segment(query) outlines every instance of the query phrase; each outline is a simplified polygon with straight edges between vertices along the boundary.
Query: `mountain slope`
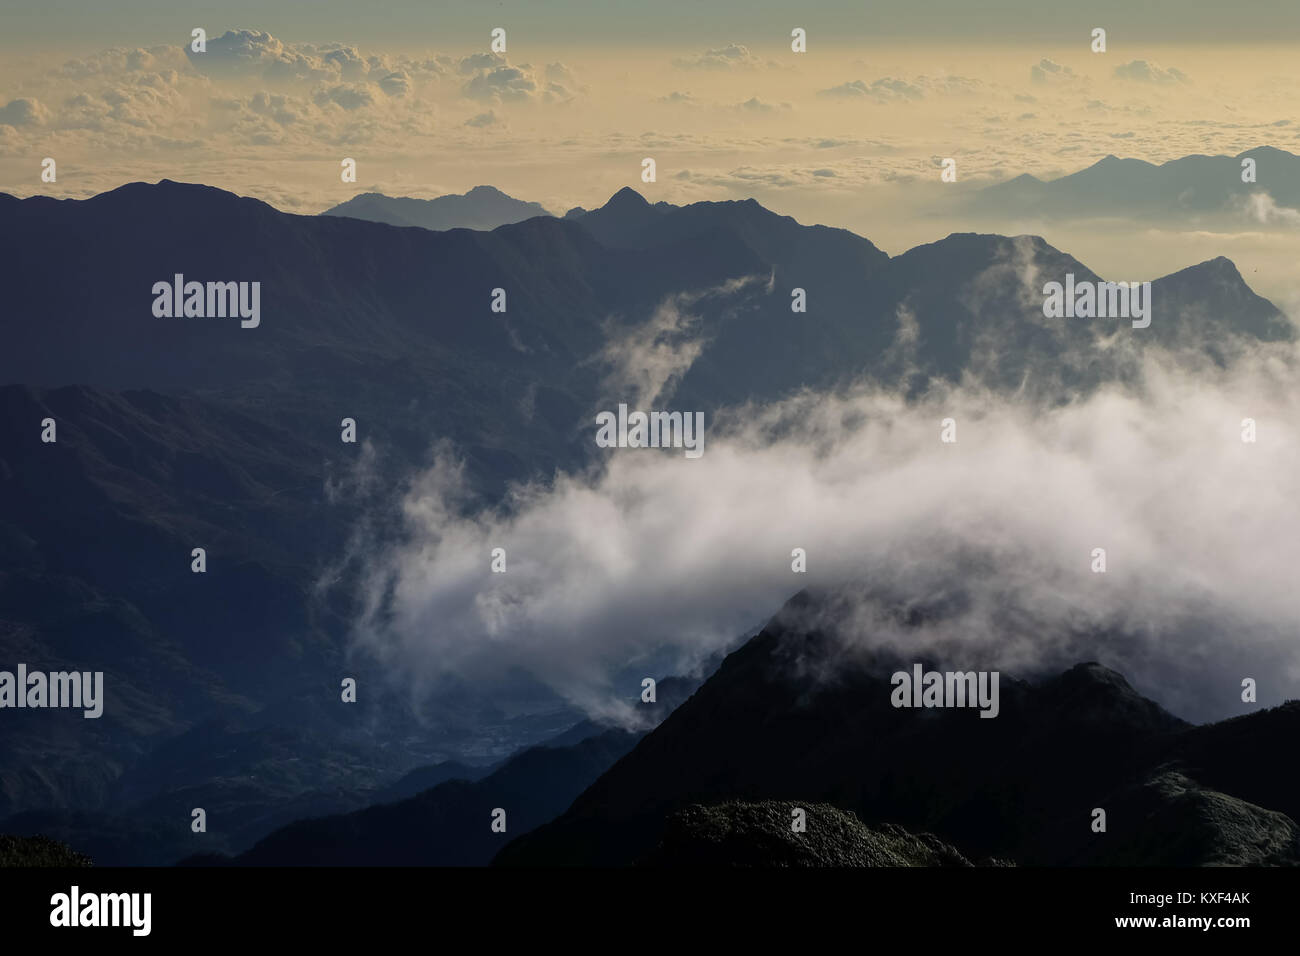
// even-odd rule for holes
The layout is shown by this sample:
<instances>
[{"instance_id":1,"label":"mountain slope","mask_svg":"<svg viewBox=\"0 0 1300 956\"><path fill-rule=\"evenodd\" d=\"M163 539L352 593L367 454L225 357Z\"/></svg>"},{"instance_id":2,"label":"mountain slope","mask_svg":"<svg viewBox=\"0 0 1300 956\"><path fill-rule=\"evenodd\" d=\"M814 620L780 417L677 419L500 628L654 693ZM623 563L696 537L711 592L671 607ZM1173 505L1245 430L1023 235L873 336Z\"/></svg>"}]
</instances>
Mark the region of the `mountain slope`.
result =
<instances>
[{"instance_id":1,"label":"mountain slope","mask_svg":"<svg viewBox=\"0 0 1300 956\"><path fill-rule=\"evenodd\" d=\"M596 777L634 744L639 735L622 731L609 731L564 748L536 747L523 752L480 781L451 780L397 803L378 805L344 815L299 821L270 835L230 862L240 865L441 866L484 866L509 837L491 829L494 809L505 809L507 833L525 833L557 815Z\"/></svg>"},{"instance_id":2,"label":"mountain slope","mask_svg":"<svg viewBox=\"0 0 1300 956\"><path fill-rule=\"evenodd\" d=\"M1249 804L1262 784L1236 783L1217 792L1196 779L1221 780L1210 768L1240 752L1237 748L1205 745L1214 728L1193 728L1139 695L1117 673L1086 663L1034 685L1002 677L1000 714L990 721L966 709L911 710L891 707L889 673L905 662L851 651L840 638L806 622L827 619L827 599L801 593L765 630L731 655L696 694L597 781L557 820L511 843L495 858L498 865L627 865L652 851L672 814L692 805L742 800L825 802L855 814L870 826L887 823L929 832L971 854L1031 864L1106 863L1181 864L1247 860L1284 862L1295 856L1293 812L1300 793L1300 776L1290 770L1276 775L1267 809ZM1271 711L1248 718L1256 729L1283 720L1294 731L1297 717ZM1098 807L1108 810L1109 830L1101 835L1090 830L1091 812ZM1160 833L1184 832L1181 843L1150 838L1152 815L1162 820Z\"/></svg>"},{"instance_id":3,"label":"mountain slope","mask_svg":"<svg viewBox=\"0 0 1300 956\"><path fill-rule=\"evenodd\" d=\"M656 866L793 866L797 867L918 866L971 866L958 850L928 834L914 835L897 826L886 825L874 830L864 826L853 816L825 803L796 808L794 803L770 802L752 803L731 802L709 806L692 806L670 817L659 844L642 864ZM806 832L792 831L792 815L797 808L806 814Z\"/></svg>"}]
</instances>

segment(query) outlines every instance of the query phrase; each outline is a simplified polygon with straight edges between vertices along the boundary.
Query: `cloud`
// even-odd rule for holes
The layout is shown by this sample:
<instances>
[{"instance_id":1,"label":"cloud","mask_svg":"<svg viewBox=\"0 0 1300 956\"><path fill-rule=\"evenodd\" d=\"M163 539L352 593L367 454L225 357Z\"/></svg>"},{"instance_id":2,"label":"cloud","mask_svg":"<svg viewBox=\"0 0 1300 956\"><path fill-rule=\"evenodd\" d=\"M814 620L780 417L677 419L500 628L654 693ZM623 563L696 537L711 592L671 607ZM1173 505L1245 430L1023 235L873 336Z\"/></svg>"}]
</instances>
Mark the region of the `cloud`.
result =
<instances>
[{"instance_id":1,"label":"cloud","mask_svg":"<svg viewBox=\"0 0 1300 956\"><path fill-rule=\"evenodd\" d=\"M560 62L547 64L544 73L547 83L558 84L572 88L576 88L580 85L575 70Z\"/></svg>"},{"instance_id":2,"label":"cloud","mask_svg":"<svg viewBox=\"0 0 1300 956\"><path fill-rule=\"evenodd\" d=\"M276 80L322 80L342 74L343 59L326 60L323 56L301 51L265 32L246 30L231 30L220 36L208 39L204 53L185 48L190 64L201 72L230 76L247 76Z\"/></svg>"},{"instance_id":3,"label":"cloud","mask_svg":"<svg viewBox=\"0 0 1300 956\"><path fill-rule=\"evenodd\" d=\"M456 71L463 75L477 74L490 71L500 66L507 65L505 56L501 54L489 53L477 53L461 57L456 64Z\"/></svg>"},{"instance_id":4,"label":"cloud","mask_svg":"<svg viewBox=\"0 0 1300 956\"><path fill-rule=\"evenodd\" d=\"M1245 214L1253 220L1262 224L1279 224L1287 226L1300 226L1300 210L1279 206L1269 193L1256 191L1248 194L1241 199Z\"/></svg>"},{"instance_id":5,"label":"cloud","mask_svg":"<svg viewBox=\"0 0 1300 956\"><path fill-rule=\"evenodd\" d=\"M132 73L161 70L180 70L189 67L183 47L161 45L146 49L142 48L129 49L113 48L82 59L66 60L54 73L61 78L81 80L108 75L115 76Z\"/></svg>"},{"instance_id":6,"label":"cloud","mask_svg":"<svg viewBox=\"0 0 1300 956\"><path fill-rule=\"evenodd\" d=\"M818 91L818 96L851 99L865 99L880 103L914 102L923 98L929 93L944 95L973 92L981 86L980 82L972 78L946 75L929 76L922 74L909 81L903 78L883 77L869 84L861 80L849 81L830 88Z\"/></svg>"},{"instance_id":7,"label":"cloud","mask_svg":"<svg viewBox=\"0 0 1300 956\"><path fill-rule=\"evenodd\" d=\"M774 164L765 166L745 165L728 169L693 170L690 178L698 185L725 189L739 196L750 197L763 189L823 188L830 180L844 187L865 186L889 180L895 173L878 165L856 158L833 168L823 165L811 166L800 163Z\"/></svg>"},{"instance_id":8,"label":"cloud","mask_svg":"<svg viewBox=\"0 0 1300 956\"><path fill-rule=\"evenodd\" d=\"M617 394L632 407L651 407L670 396L679 380L698 358L706 343L697 336L698 320L689 310L703 300L731 297L760 283L760 277L749 277L730 281L709 289L676 294L663 300L646 322L625 328L610 324L606 330L607 341L597 360L608 368L603 385L607 394Z\"/></svg>"},{"instance_id":9,"label":"cloud","mask_svg":"<svg viewBox=\"0 0 1300 956\"><path fill-rule=\"evenodd\" d=\"M62 130L83 130L112 133L116 136L127 137L144 131L157 132L175 128L174 115L185 103L179 92L165 85L147 85L110 86L95 94L80 93L65 100L56 116L49 118L49 124Z\"/></svg>"},{"instance_id":10,"label":"cloud","mask_svg":"<svg viewBox=\"0 0 1300 956\"><path fill-rule=\"evenodd\" d=\"M750 52L748 48L739 44L732 43L725 46L706 50L702 53L690 56L673 58L673 65L681 69L724 70L757 69L762 65L762 60Z\"/></svg>"},{"instance_id":11,"label":"cloud","mask_svg":"<svg viewBox=\"0 0 1300 956\"><path fill-rule=\"evenodd\" d=\"M477 114L466 121L464 125L468 127L481 128L497 124L499 120L495 113L490 110L485 112Z\"/></svg>"},{"instance_id":12,"label":"cloud","mask_svg":"<svg viewBox=\"0 0 1300 956\"><path fill-rule=\"evenodd\" d=\"M48 117L48 112L39 101L34 99L20 98L12 101L0 108L0 123L16 127L43 125Z\"/></svg>"},{"instance_id":13,"label":"cloud","mask_svg":"<svg viewBox=\"0 0 1300 956\"><path fill-rule=\"evenodd\" d=\"M875 81L869 85L861 80L850 81L818 92L819 96L855 99L870 99L879 102L888 102L900 100L919 100L924 96L924 92L920 87L905 81L886 77Z\"/></svg>"},{"instance_id":14,"label":"cloud","mask_svg":"<svg viewBox=\"0 0 1300 956\"><path fill-rule=\"evenodd\" d=\"M335 104L349 111L357 110L374 104L375 98L367 87L357 84L335 86L317 91L313 98L318 105Z\"/></svg>"},{"instance_id":15,"label":"cloud","mask_svg":"<svg viewBox=\"0 0 1300 956\"><path fill-rule=\"evenodd\" d=\"M478 73L465 83L462 89L463 95L474 100L493 102L526 101L537 91L537 85L530 75L515 67L501 66Z\"/></svg>"},{"instance_id":16,"label":"cloud","mask_svg":"<svg viewBox=\"0 0 1300 956\"><path fill-rule=\"evenodd\" d=\"M174 50L197 72L216 78L256 80L265 83L299 83L382 82L395 74L405 74L408 83L417 75L437 76L447 72L447 63L435 58L420 59L404 56L363 55L357 48L339 44L291 44L263 31L232 30L208 40L204 52L195 52L187 45ZM111 50L104 62L117 68L146 68L121 63L122 56ZM134 52L150 57L165 56L154 50ZM166 54L165 61L172 64L174 56Z\"/></svg>"},{"instance_id":17,"label":"cloud","mask_svg":"<svg viewBox=\"0 0 1300 956\"><path fill-rule=\"evenodd\" d=\"M923 74L916 78L915 82L928 92L943 94L966 94L978 92L983 88L983 83L979 79L957 75L943 74L936 76L931 76Z\"/></svg>"},{"instance_id":18,"label":"cloud","mask_svg":"<svg viewBox=\"0 0 1300 956\"><path fill-rule=\"evenodd\" d=\"M695 104L699 102L693 95L688 92L674 91L659 98L658 102L672 104Z\"/></svg>"},{"instance_id":19,"label":"cloud","mask_svg":"<svg viewBox=\"0 0 1300 956\"><path fill-rule=\"evenodd\" d=\"M501 58L476 55L463 59L460 72L473 73L462 87L462 95L475 101L495 103L523 103L528 102L565 103L573 100L586 88L578 84L575 71L561 63L547 64L540 77L527 63L512 67ZM465 63L473 64L467 72Z\"/></svg>"},{"instance_id":20,"label":"cloud","mask_svg":"<svg viewBox=\"0 0 1300 956\"><path fill-rule=\"evenodd\" d=\"M1145 60L1137 59L1116 67L1113 75L1118 79L1147 83L1161 84L1184 83L1188 81L1187 75L1181 71L1175 68L1164 69L1154 63Z\"/></svg>"},{"instance_id":21,"label":"cloud","mask_svg":"<svg viewBox=\"0 0 1300 956\"><path fill-rule=\"evenodd\" d=\"M1030 67L1030 78L1033 83L1041 83L1071 81L1078 77L1070 67L1059 64L1048 58L1041 58L1039 63Z\"/></svg>"},{"instance_id":22,"label":"cloud","mask_svg":"<svg viewBox=\"0 0 1300 956\"><path fill-rule=\"evenodd\" d=\"M235 30L209 39L206 53L193 53L187 44L129 49L112 49L71 61L27 79L28 99L40 105L35 113L13 106L10 118L28 125L7 127L6 148L32 149L33 117L49 130L74 134L59 138L62 152L100 155L105 149L127 150L173 169L175 159L161 160L156 151L212 150L215 143L227 146L305 151L321 144L348 146L362 143L380 148L410 144L413 138L443 132L437 121L440 100L459 99L459 84L442 82L453 75L458 61L448 56L377 55L339 44L292 44L261 31Z\"/></svg>"},{"instance_id":23,"label":"cloud","mask_svg":"<svg viewBox=\"0 0 1300 956\"><path fill-rule=\"evenodd\" d=\"M1207 719L1240 712L1239 679L1266 674L1270 704L1293 695L1300 680L1300 647L1293 639L1300 603L1292 572L1300 560L1300 511L1294 507L1294 476L1300 469L1300 354L1290 344L1259 346L1221 366L1147 349L1136 377L1064 404L1044 405L965 381L910 398L870 382L827 393L806 392L769 405L722 409L708 420L704 457L689 461L677 451L622 449L597 457L591 468L514 488L502 507L473 507L459 457L445 445L403 498L404 540L369 552L367 609L357 624L357 644L417 683L520 666L593 713L609 713L611 675L638 660L669 653L684 666L728 645L806 585L849 593L852 612L834 622L848 640L1033 676L1085 660L1100 660L1185 717ZM699 357L686 295L663 304L641 340L611 338L605 357L643 409L671 394L671 382ZM917 321L902 309L894 348L903 356L917 343ZM508 550L508 574L489 574L487 557L495 546ZM1248 416L1260 423L1257 444L1240 441L1240 422ZM903 628L898 610L945 608ZM790 572L793 548L808 552L808 575ZM940 422L956 419L957 443L940 443ZM1107 573L1091 571L1096 547L1107 549Z\"/></svg>"},{"instance_id":24,"label":"cloud","mask_svg":"<svg viewBox=\"0 0 1300 956\"><path fill-rule=\"evenodd\" d=\"M398 97L406 95L411 89L411 78L405 71L396 71L388 74L380 79L378 85L387 95Z\"/></svg>"}]
</instances>

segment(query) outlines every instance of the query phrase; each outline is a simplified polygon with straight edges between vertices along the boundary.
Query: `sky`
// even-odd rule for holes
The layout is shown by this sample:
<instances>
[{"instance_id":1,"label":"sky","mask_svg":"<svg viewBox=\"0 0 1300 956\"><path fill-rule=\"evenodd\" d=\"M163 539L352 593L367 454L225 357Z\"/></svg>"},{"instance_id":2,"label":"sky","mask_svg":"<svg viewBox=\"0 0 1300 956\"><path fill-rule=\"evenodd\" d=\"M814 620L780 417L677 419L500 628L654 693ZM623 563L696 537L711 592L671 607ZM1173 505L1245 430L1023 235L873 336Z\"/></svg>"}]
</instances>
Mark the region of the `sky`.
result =
<instances>
[{"instance_id":1,"label":"sky","mask_svg":"<svg viewBox=\"0 0 1300 956\"><path fill-rule=\"evenodd\" d=\"M1002 2L854 3L707 2L387 3L122 0L112 4L68 0L25 5L3 0L0 36L0 192L85 198L132 181L181 180L218 186L297 213L316 214L365 191L428 198L488 184L560 214L575 206L591 208L629 184L653 201L756 199L779 214L856 231L892 255L958 231L1040 235L1107 278L1152 279L1221 254L1233 259L1255 289L1292 314L1300 312L1300 211L1282 210L1276 221L1154 222L1142 218L1067 221L971 213L963 201L971 192L1027 172L1046 179L1076 172L1111 154L1159 163L1196 153L1232 155L1265 144L1300 153L1300 129L1292 107L1300 98L1300 4L1264 2ZM940 162L956 160L956 183L940 182ZM194 28L207 32L206 52L190 52ZM357 182L341 181L342 160L356 160ZM491 52L491 32L505 30L505 53ZM56 162L57 182L41 180L45 158ZM795 28L806 31L806 53L791 49ZM653 184L640 176L646 157L657 163ZM1094 52L1093 30L1106 30L1106 50Z\"/></svg>"},{"instance_id":2,"label":"sky","mask_svg":"<svg viewBox=\"0 0 1300 956\"><path fill-rule=\"evenodd\" d=\"M560 214L575 206L592 208L630 184L649 199L680 203L754 198L779 214L856 231L892 255L958 231L1040 235L1104 276L1132 281L1153 278L1220 255L1231 257L1255 289L1292 314L1300 314L1300 211L1283 210L1277 221L1153 222L1140 217L1091 221L971 214L963 201L973 191L1026 172L1047 179L1075 172L1111 154L1159 163L1196 153L1232 155L1264 144L1300 153L1300 126L1292 108L1300 98L1300 4L1179 2L1063 4L1013 0L976 4L947 0L925 3L628 2L468 3L225 2L192 4L138 0L21 4L3 0L0 36L0 192L84 198L132 181L198 181L264 200L285 211L314 215L362 192L430 198L488 184ZM956 183L940 182L939 164L956 160ZM194 28L207 32L206 52L190 52ZM342 160L356 160L357 182L341 181ZM505 53L491 52L491 32L505 29ZM41 181L45 158L56 160L57 182ZM656 182L641 180L646 157L656 160ZM795 28L806 31L806 53L791 49ZM1106 30L1106 51L1092 50L1096 28Z\"/></svg>"},{"instance_id":3,"label":"sky","mask_svg":"<svg viewBox=\"0 0 1300 956\"><path fill-rule=\"evenodd\" d=\"M750 191L807 193L793 208L835 209L846 189L915 179L934 183L933 157L957 157L961 182L1070 172L1112 151L1158 161L1191 152L1294 145L1298 129L1282 125L1297 91L1292 46L1300 15L1281 5L1144 4L1139 12L1121 12L1126 4L1090 4L1087 19L1061 5L1020 3L816 4L816 12L777 3L382 4L382 15L339 2L180 5L154 2L13 4L6 0L0 58L0 188L21 194L40 190L39 159L60 152L64 195L82 195L159 173L239 188L306 212L326 207L346 192L334 168L346 153L359 160L358 189L400 188L419 195L464 190L484 179L551 206L590 205L639 176L640 153L655 152L661 169L656 197L679 201ZM186 55L192 28L204 27L211 42L205 55ZM488 60L491 29L506 29L507 53ZM1090 51L1092 28L1107 29L1107 52ZM790 32L807 30L807 53L792 53Z\"/></svg>"},{"instance_id":4,"label":"sky","mask_svg":"<svg viewBox=\"0 0 1300 956\"><path fill-rule=\"evenodd\" d=\"M718 34L788 32L792 17L815 32L858 40L876 37L930 41L945 38L969 42L973 36L1052 42L1071 31L1101 26L1128 33L1144 43L1233 41L1285 43L1300 40L1300 9L1287 2L1248 0L1228 6L1206 0L1093 0L1086 4L1044 0L926 0L876 0L820 0L812 5L779 0L657 0L653 4L634 0L514 0L483 3L470 0L387 0L381 4L360 4L346 0L116 0L111 5L87 0L47 0L37 5L4 0L6 33L0 44L13 47L63 48L76 42L137 45L143 24L163 34L181 32L219 17L247 24L257 21L263 29L316 42L342 39L390 46L421 35L460 44L472 43L488 17L552 43L566 38L617 45L681 40L691 34L703 40Z\"/></svg>"},{"instance_id":5,"label":"sky","mask_svg":"<svg viewBox=\"0 0 1300 956\"><path fill-rule=\"evenodd\" d=\"M1026 172L1048 179L1077 171L1110 154L1161 162L1196 153L1233 155L1262 144L1300 152L1292 106L1300 96L1293 44L1300 39L1300 4L1122 3L961 2L891 3L662 2L441 3L153 2L19 4L4 0L0 36L0 192L82 198L134 181L198 181L262 199L285 211L313 214L368 191L429 198L487 183L560 214L575 206L594 207L628 184L650 199L677 202L754 198L784 216L852 229L893 255L957 231L1039 234L1105 276L1149 279L1221 254L1231 257L1259 290L1290 310L1300 303L1300 285L1291 267L1300 253L1293 223L1203 222L1171 231L1166 222L1049 221L969 214L961 200L972 191ZM204 53L190 52L191 30L202 27L208 40ZM957 182L940 183L939 163L956 160ZM357 160L357 182L341 181L342 160ZM57 182L41 181L42 159L56 161ZM505 29L505 53L491 52L491 31ZM793 29L806 30L806 53L792 50ZM656 182L641 180L643 159L656 161ZM1096 28L1106 30L1106 51L1092 50Z\"/></svg>"}]
</instances>

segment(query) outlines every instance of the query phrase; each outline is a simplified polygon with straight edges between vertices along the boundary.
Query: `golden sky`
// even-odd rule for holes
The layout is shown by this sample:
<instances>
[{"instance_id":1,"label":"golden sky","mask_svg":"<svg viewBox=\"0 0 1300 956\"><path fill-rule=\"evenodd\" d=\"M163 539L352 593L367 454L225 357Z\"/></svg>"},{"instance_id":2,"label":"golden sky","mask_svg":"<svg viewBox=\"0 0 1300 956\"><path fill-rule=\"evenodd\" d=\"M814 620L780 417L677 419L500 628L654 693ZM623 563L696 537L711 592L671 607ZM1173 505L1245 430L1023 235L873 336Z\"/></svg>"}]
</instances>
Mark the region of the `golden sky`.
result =
<instances>
[{"instance_id":1,"label":"golden sky","mask_svg":"<svg viewBox=\"0 0 1300 956\"><path fill-rule=\"evenodd\" d=\"M1170 232L1167 223L974 220L957 208L964 193L1025 172L1048 179L1084 168L1110 153L1159 163L1192 153L1233 154L1264 144L1300 153L1293 103L1300 101L1294 47L1255 38L1215 42L1160 42L1183 32L1115 23L1103 53L1091 50L1094 17L1039 27L1053 42L1026 38L989 20L986 36L854 36L831 16L781 12L772 4L732 28L683 30L679 41L609 31L534 29L523 14L504 15L507 51L489 52L491 21L469 19L462 5L451 4L456 29L423 47L393 26L370 46L344 34L325 42L319 22L267 16L289 32L273 34L257 22L209 24L207 52L191 54L188 33L157 17L135 24L136 44L108 46L74 31L60 49L39 12L15 23L31 34L27 48L6 43L0 63L0 190L17 195L90 196L125 182L165 178L205 183L264 199L285 211L316 213L361 192L431 197L487 183L560 213L575 205L592 207L629 184L651 199L682 202L751 198L801 221L849 227L893 254L954 231L1035 232L1104 273L1119 268L1166 272L1222 253L1234 259L1254 285L1281 300L1294 297L1289 265L1296 261L1295 223L1213 223ZM807 53L792 52L790 29L807 19ZM40 162L47 155L58 162L58 183L42 183ZM940 183L938 162L956 159L958 182ZM340 182L340 161L357 160L358 183ZM640 164L648 156L657 162L657 182L643 183ZM354 33L374 37L375 24L353 19ZM115 20L102 34L117 40L124 26Z\"/></svg>"}]
</instances>

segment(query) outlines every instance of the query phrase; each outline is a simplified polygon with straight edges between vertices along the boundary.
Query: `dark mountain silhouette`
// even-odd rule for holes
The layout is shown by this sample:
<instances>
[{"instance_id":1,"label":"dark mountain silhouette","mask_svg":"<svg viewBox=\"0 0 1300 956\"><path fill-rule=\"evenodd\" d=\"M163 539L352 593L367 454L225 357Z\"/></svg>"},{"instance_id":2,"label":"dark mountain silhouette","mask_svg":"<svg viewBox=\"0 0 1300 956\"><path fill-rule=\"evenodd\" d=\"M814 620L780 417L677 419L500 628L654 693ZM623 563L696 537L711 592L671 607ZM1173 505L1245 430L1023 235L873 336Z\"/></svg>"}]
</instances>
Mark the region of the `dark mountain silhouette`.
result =
<instances>
[{"instance_id":1,"label":"dark mountain silhouette","mask_svg":"<svg viewBox=\"0 0 1300 956\"><path fill-rule=\"evenodd\" d=\"M447 195L432 199L387 196L379 193L366 193L356 196L325 211L321 215L347 217L398 226L414 226L432 230L446 230L460 228L488 230L538 216L550 216L549 212L538 203L517 200L490 186L477 186L463 195Z\"/></svg>"},{"instance_id":2,"label":"dark mountain silhouette","mask_svg":"<svg viewBox=\"0 0 1300 956\"><path fill-rule=\"evenodd\" d=\"M829 598L801 593L757 636L731 655L701 689L596 782L559 819L509 844L494 861L500 865L627 865L646 857L662 839L676 841L671 816L693 805L740 801L825 802L854 814L871 829L887 823L933 834L971 858L992 857L1027 864L1187 865L1232 862L1300 862L1294 821L1300 794L1300 775L1261 757L1268 750L1242 747L1248 733L1267 743L1300 729L1300 702L1208 727L1193 728L1135 692L1120 675L1092 662L1032 684L1002 676L1000 715L990 720L966 709L912 710L891 707L889 673L905 662L853 651L835 631L822 629L835 605ZM1107 810L1107 832L1091 831L1092 810ZM1253 760L1261 766L1238 775L1234 772Z\"/></svg>"},{"instance_id":3,"label":"dark mountain silhouette","mask_svg":"<svg viewBox=\"0 0 1300 956\"><path fill-rule=\"evenodd\" d=\"M983 189L969 200L971 211L1012 216L1038 215L1055 217L1134 216L1163 219L1213 214L1243 215L1252 196L1266 194L1279 206L1294 209L1300 206L1300 156L1269 146L1260 146L1233 156L1190 155L1158 165L1146 161L1109 155L1081 171L1047 182L1027 174ZM1256 165L1256 182L1242 182L1242 160L1252 158Z\"/></svg>"},{"instance_id":4,"label":"dark mountain silhouette","mask_svg":"<svg viewBox=\"0 0 1300 956\"><path fill-rule=\"evenodd\" d=\"M374 796L370 806L353 812L297 821L266 836L236 858L209 855L187 858L186 864L295 865L486 865L506 840L490 829L490 811L499 807L507 810L508 833L524 833L556 816L583 790L645 734L645 730L607 729L587 719L541 745L522 751L492 768L463 768L451 761L415 770ZM701 684L697 678L669 677L657 682L656 702L638 704L638 714L647 726L662 720Z\"/></svg>"},{"instance_id":5,"label":"dark mountain silhouette","mask_svg":"<svg viewBox=\"0 0 1300 956\"><path fill-rule=\"evenodd\" d=\"M1045 361L1114 328L1103 320L1048 323L1041 314L1042 280L1094 274L1038 238L955 235L890 260L870 243L842 230L801 226L750 201L653 208L625 189L606 206L572 219L535 218L486 233L411 231L336 217L295 217L218 190L167 182L132 184L83 202L33 198L0 206L0 242L13 308L0 382L191 391L237 398L263 415L289 414L296 426L337 428L333 407L345 404L400 447L424 446L430 433L449 435L500 467L523 451L515 472L544 472L558 462L553 450L597 398L601 370L589 361L608 339L610 319L633 329L669 296L751 276L760 284L744 293L707 295L692 305L706 349L680 386L681 397L706 407L891 371L885 357L900 328L899 311L923 305L915 365L921 375L947 374L971 353L970 343L995 315L1029 340L1021 352ZM179 272L197 280L261 280L263 324L246 330L230 319L155 319L151 286ZM1160 280L1162 296L1200 303L1197 324L1216 336L1260 330L1235 324L1258 313L1272 335L1286 334L1277 313L1235 276L1227 283L1191 270ZM1185 331L1158 299L1152 327L1134 342L1179 343ZM513 405L533 393L536 422L520 430ZM790 313L791 289L808 291L808 314ZM491 289L508 291L508 312L491 312ZM1027 286L1019 266L1036 265L1038 282ZM75 261L78 281L67 281L58 269ZM524 449L525 432L545 438ZM80 349L60 347L74 337Z\"/></svg>"},{"instance_id":6,"label":"dark mountain silhouette","mask_svg":"<svg viewBox=\"0 0 1300 956\"><path fill-rule=\"evenodd\" d=\"M345 815L300 821L270 835L230 862L240 865L485 866L513 833L524 833L555 817L596 777L634 744L639 735L623 731L610 731L564 748L537 747L526 750L480 781L453 780L396 803L373 806ZM493 810L505 809L507 834L491 831ZM210 864L219 860L201 859L188 862Z\"/></svg>"},{"instance_id":7,"label":"dark mountain silhouette","mask_svg":"<svg viewBox=\"0 0 1300 956\"><path fill-rule=\"evenodd\" d=\"M400 779L378 791L375 796L374 803L392 803L411 797L451 780L475 781L488 774L494 768L488 767L472 767L457 761L445 761L435 764L417 768L403 775Z\"/></svg>"},{"instance_id":8,"label":"dark mountain silhouette","mask_svg":"<svg viewBox=\"0 0 1300 956\"><path fill-rule=\"evenodd\" d=\"M799 224L751 202L651 205L628 189L597 210L512 223L489 232L400 228L341 216L294 216L214 188L169 182L131 184L85 201L0 197L0 278L6 291L0 385L0 661L104 671L112 704L97 722L73 712L10 712L0 726L0 828L65 838L106 864L125 859L164 862L196 851L234 853L295 817L354 811L407 773L454 757L485 767L571 727L582 716L526 674L502 673L496 686L470 686L450 677L417 716L382 668L350 650L360 566L340 563L361 520L383 541L400 530L399 494L437 439L453 444L480 503L499 503L511 481L548 478L592 463L592 414L633 396L598 358L613 336L640 332L664 303L679 302L702 352L664 403L706 412L869 377L914 390L966 374L1034 400L1058 401L1129 373L1149 343L1221 355L1238 343L1286 337L1290 326L1220 258L1155 281L1153 325L1127 337L1133 348L1095 348L1115 323L1044 320L1040 283L1087 268L1039 239L957 234L892 259L851 232ZM233 318L156 318L151 287L179 273L194 281L260 281L261 324L245 329ZM210 833L192 839L187 822L193 806L210 811ZM356 704L339 704L340 679L350 675L363 690ZM355 418L362 445L339 442L342 418ZM190 573L192 548L207 549L207 573ZM793 288L807 290L808 313L790 312ZM43 419L57 421L58 443L40 442ZM492 289L507 290L508 311L492 312Z\"/></svg>"}]
</instances>

